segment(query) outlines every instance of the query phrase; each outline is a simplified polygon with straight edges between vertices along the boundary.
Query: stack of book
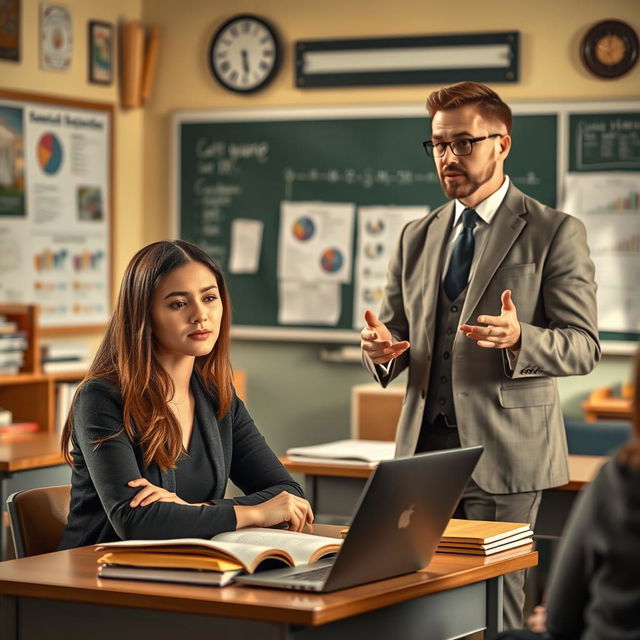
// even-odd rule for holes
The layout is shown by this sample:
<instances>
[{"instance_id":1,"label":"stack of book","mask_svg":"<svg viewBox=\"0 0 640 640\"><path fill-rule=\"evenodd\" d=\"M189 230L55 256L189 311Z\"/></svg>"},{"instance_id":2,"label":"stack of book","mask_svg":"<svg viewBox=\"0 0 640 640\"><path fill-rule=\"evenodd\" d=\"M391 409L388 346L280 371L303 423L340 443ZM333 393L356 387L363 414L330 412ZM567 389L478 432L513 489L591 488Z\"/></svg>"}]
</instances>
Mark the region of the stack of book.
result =
<instances>
[{"instance_id":1,"label":"stack of book","mask_svg":"<svg viewBox=\"0 0 640 640\"><path fill-rule=\"evenodd\" d=\"M12 413L10 410L0 407L0 434L24 433L38 431L40 426L34 422L14 422Z\"/></svg>"},{"instance_id":2,"label":"stack of book","mask_svg":"<svg viewBox=\"0 0 640 640\"><path fill-rule=\"evenodd\" d=\"M0 375L14 375L19 373L24 361L24 353L28 347L28 341L25 333L18 330L18 326L15 322L8 320L6 316L0 314Z\"/></svg>"},{"instance_id":3,"label":"stack of book","mask_svg":"<svg viewBox=\"0 0 640 640\"><path fill-rule=\"evenodd\" d=\"M61 433L69 413L75 393L80 383L81 382L58 382L56 385L56 409L55 428L57 432Z\"/></svg>"},{"instance_id":4,"label":"stack of book","mask_svg":"<svg viewBox=\"0 0 640 640\"><path fill-rule=\"evenodd\" d=\"M343 540L301 533L262 528L247 528L220 534L211 539L194 538L159 540L133 540L101 544L95 549L104 553L98 560L98 577L225 586L240 572L252 573L260 566L295 566L314 562L339 550Z\"/></svg>"},{"instance_id":5,"label":"stack of book","mask_svg":"<svg viewBox=\"0 0 640 640\"><path fill-rule=\"evenodd\" d=\"M54 374L72 372L84 372L89 366L90 350L88 344L78 343L56 343L43 345L41 355L42 365L42 369L45 374Z\"/></svg>"},{"instance_id":6,"label":"stack of book","mask_svg":"<svg viewBox=\"0 0 640 640\"><path fill-rule=\"evenodd\" d=\"M437 548L437 552L444 553L454 553L478 555L491 555L509 549L529 544L533 541L533 533L528 523L500 522L451 519L444 532Z\"/></svg>"},{"instance_id":7,"label":"stack of book","mask_svg":"<svg viewBox=\"0 0 640 640\"><path fill-rule=\"evenodd\" d=\"M349 439L322 444L291 448L286 451L287 455L293 460L303 462L318 462L340 464L358 464L366 466L374 466L380 461L394 459L395 447L395 442L391 441L360 440Z\"/></svg>"}]
</instances>

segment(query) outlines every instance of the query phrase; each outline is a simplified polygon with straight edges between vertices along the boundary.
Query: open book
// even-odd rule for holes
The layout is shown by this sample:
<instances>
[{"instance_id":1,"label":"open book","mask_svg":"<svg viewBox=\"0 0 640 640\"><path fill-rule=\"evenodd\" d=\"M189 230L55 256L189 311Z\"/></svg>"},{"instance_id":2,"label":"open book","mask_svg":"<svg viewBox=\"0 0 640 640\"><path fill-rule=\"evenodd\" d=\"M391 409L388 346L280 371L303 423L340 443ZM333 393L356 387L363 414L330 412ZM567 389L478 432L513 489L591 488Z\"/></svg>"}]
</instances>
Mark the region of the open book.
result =
<instances>
[{"instance_id":1,"label":"open book","mask_svg":"<svg viewBox=\"0 0 640 640\"><path fill-rule=\"evenodd\" d=\"M281 566L294 566L313 563L324 557L338 552L343 540L303 533L265 528L246 528L220 534L211 539L193 538L158 540L132 540L100 544L95 548L108 553L99 560L102 564L136 567L170 568L183 570L224 571L243 570L252 574L264 561L272 561Z\"/></svg>"},{"instance_id":2,"label":"open book","mask_svg":"<svg viewBox=\"0 0 640 640\"><path fill-rule=\"evenodd\" d=\"M310 461L334 462L363 464L372 466L382 460L394 459L395 442L368 440L347 439L324 444L290 448L286 452L293 460Z\"/></svg>"}]
</instances>

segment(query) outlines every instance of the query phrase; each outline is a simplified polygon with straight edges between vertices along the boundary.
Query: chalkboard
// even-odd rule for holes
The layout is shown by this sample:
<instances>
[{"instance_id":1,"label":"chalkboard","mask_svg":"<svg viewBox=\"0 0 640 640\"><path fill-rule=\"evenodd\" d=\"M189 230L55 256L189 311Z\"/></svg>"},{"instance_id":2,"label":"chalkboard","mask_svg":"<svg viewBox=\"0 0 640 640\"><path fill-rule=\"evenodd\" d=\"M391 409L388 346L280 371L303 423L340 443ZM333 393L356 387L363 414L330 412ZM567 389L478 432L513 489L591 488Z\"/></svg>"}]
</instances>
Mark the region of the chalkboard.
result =
<instances>
[{"instance_id":1,"label":"chalkboard","mask_svg":"<svg viewBox=\"0 0 640 640\"><path fill-rule=\"evenodd\" d=\"M234 332L237 336L328 341L353 341L357 334L352 328L354 283L341 285L342 310L337 325L331 329L309 326L278 326L277 256L281 201L314 201L354 203L360 205L427 205L432 209L445 202L432 161L425 154L420 142L430 137L429 122L423 109L394 107L360 109L296 109L175 113L174 119L174 195L177 235L198 243L226 268L228 264L231 222L237 218L259 219L264 223L263 240L258 273L227 275L233 301ZM506 168L513 182L533 197L554 207L558 190L557 144L559 115L550 108L530 107L527 111L514 109L514 143Z\"/></svg>"}]
</instances>

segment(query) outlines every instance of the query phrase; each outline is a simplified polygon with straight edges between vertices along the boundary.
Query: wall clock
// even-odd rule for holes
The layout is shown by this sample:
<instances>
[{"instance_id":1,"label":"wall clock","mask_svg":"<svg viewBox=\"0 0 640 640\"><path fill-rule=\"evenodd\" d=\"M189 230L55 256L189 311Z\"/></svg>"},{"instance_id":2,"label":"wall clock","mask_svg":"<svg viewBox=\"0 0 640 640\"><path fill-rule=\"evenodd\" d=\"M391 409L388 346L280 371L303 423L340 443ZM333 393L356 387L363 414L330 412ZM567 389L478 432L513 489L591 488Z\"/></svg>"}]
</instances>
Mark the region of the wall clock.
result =
<instances>
[{"instance_id":1,"label":"wall clock","mask_svg":"<svg viewBox=\"0 0 640 640\"><path fill-rule=\"evenodd\" d=\"M209 50L209 66L214 77L222 86L231 91L241 93L251 93L263 88L274 78L280 63L280 48L275 29L265 20L255 15L242 14L233 17L223 24L213 36Z\"/></svg>"},{"instance_id":2,"label":"wall clock","mask_svg":"<svg viewBox=\"0 0 640 640\"><path fill-rule=\"evenodd\" d=\"M639 44L637 34L631 26L624 22L616 20L606 20L597 23L587 32L582 41L580 48L580 52L582 60L587 69L597 76L604 78L616 78L628 72L637 63Z\"/></svg>"}]
</instances>

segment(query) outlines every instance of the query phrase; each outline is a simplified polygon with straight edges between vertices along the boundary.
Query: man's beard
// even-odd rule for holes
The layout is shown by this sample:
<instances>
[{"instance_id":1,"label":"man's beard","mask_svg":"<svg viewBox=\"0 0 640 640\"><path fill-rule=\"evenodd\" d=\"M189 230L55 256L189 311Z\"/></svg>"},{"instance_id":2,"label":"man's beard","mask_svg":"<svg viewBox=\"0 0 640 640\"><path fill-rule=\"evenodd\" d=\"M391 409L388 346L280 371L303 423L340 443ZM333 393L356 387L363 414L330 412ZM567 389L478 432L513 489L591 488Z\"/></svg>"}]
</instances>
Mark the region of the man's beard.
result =
<instances>
[{"instance_id":1,"label":"man's beard","mask_svg":"<svg viewBox=\"0 0 640 640\"><path fill-rule=\"evenodd\" d=\"M445 176L439 176L441 187L446 196L451 199L462 199L468 197L474 193L484 184L490 180L495 174L497 162L493 161L485 166L481 173L471 176L465 171L457 167L451 167L447 170L452 170L464 176L465 180L460 182L445 183Z\"/></svg>"}]
</instances>

